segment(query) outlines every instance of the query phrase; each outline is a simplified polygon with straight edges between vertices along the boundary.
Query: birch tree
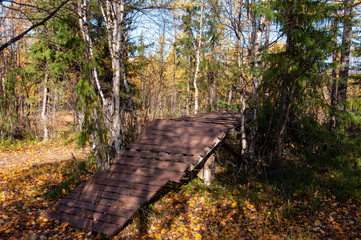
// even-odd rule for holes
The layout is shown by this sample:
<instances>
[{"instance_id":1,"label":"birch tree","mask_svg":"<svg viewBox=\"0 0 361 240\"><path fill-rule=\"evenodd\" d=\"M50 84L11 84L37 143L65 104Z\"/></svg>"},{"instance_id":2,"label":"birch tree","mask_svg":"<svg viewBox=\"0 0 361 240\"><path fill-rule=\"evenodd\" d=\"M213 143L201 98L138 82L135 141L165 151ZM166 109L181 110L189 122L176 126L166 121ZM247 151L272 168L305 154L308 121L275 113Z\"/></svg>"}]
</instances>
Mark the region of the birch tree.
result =
<instances>
[{"instance_id":1,"label":"birch tree","mask_svg":"<svg viewBox=\"0 0 361 240\"><path fill-rule=\"evenodd\" d=\"M109 146L113 147L116 153L119 154L122 150L122 146L123 142L122 138L121 115L121 100L125 101L121 96L121 81L123 78L123 85L125 89L132 114L137 128L139 125L137 119L135 110L131 96L126 74L124 60L126 53L126 44L128 40L129 23L130 19L128 19L126 15L128 10L126 5L130 3L123 0L119 1L111 0L99 0L102 13L107 31L108 39L108 44L111 61L113 76L112 100L110 113L111 129L110 127L111 136Z\"/></svg>"},{"instance_id":2,"label":"birch tree","mask_svg":"<svg viewBox=\"0 0 361 240\"><path fill-rule=\"evenodd\" d=\"M252 98L254 99L253 104L252 119L253 125L251 131L249 145L249 157L253 160L255 156L255 147L257 132L257 127L256 123L257 119L257 111L259 102L258 99L258 90L260 82L261 62L261 53L260 51L262 43L262 35L264 34L264 30L266 26L266 18L264 14L260 10L258 18L257 24L252 24L252 26L256 28L252 30L255 34L254 33L254 38L252 44L254 52L252 52L252 66L256 73L253 74L252 85ZM262 1L258 4L263 8Z\"/></svg>"},{"instance_id":3,"label":"birch tree","mask_svg":"<svg viewBox=\"0 0 361 240\"><path fill-rule=\"evenodd\" d=\"M194 93L195 98L194 113L196 114L198 113L199 103L199 99L198 101L199 96L199 92L197 84L197 82L199 71L201 58L200 54L202 45L202 40L203 24L204 4L204 0L202 0L201 3L200 23L199 28L199 33L197 38L196 57L196 67L194 75L193 84L195 91L195 95Z\"/></svg>"}]
</instances>

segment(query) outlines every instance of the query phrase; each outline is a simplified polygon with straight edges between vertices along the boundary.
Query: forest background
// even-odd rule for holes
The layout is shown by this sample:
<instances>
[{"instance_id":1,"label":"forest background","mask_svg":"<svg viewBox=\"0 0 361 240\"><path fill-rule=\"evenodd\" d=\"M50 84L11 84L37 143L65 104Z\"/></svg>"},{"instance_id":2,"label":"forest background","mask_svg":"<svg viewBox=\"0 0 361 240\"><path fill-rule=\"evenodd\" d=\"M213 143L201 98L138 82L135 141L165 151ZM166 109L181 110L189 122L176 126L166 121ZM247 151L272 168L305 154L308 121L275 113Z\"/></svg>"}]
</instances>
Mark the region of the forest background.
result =
<instances>
[{"instance_id":1,"label":"forest background","mask_svg":"<svg viewBox=\"0 0 361 240\"><path fill-rule=\"evenodd\" d=\"M0 17L1 49L0 124L1 144L5 149L19 141L46 141L59 138L76 142L81 147L91 146L91 160L101 169L106 168L114 156L125 148L153 119L174 117L220 109L231 109L242 113L241 125L238 135L240 159L233 160L234 171L232 177L238 181L248 181L255 176L263 179L290 174L313 176L312 181L325 181L328 188L344 189L338 197L360 199L360 126L361 122L360 75L360 2L356 0L332 1L285 0L261 1L206 0L196 1L126 1L104 0L24 1L1 1ZM55 127L60 113L70 113L73 118L70 130L58 131ZM291 192L309 180L295 178ZM285 186L280 187L289 196Z\"/></svg>"}]
</instances>

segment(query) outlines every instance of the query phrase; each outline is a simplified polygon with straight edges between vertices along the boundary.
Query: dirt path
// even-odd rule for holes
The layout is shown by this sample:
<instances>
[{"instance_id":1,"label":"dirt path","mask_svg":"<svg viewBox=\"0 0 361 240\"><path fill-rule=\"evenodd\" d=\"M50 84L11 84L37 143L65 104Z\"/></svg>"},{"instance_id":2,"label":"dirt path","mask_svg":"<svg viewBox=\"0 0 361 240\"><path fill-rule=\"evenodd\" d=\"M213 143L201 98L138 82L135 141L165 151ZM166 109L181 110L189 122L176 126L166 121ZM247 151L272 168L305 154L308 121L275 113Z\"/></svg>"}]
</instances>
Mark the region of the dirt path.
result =
<instances>
[{"instance_id":1,"label":"dirt path","mask_svg":"<svg viewBox=\"0 0 361 240\"><path fill-rule=\"evenodd\" d=\"M46 144L40 143L36 143L28 147L23 148L19 148L15 150L11 150L5 151L0 150L0 171L6 170L10 170L38 165L49 163L60 162L72 159L73 155L78 159L83 159L85 154L89 153L89 148L84 149L84 151L76 146L74 143L67 145L63 145L59 143L52 143Z\"/></svg>"}]
</instances>

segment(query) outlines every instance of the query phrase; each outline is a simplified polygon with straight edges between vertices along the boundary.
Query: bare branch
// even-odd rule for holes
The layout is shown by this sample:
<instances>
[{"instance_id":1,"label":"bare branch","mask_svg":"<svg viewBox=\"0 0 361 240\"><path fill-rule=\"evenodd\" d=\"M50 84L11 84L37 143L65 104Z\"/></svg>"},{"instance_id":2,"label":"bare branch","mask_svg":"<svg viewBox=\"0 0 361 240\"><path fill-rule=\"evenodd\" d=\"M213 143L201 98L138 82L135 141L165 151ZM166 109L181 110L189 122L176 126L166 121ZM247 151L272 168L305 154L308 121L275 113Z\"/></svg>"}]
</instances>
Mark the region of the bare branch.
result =
<instances>
[{"instance_id":1,"label":"bare branch","mask_svg":"<svg viewBox=\"0 0 361 240\"><path fill-rule=\"evenodd\" d=\"M10 45L16 42L25 36L29 32L37 27L42 25L52 18L61 8L63 6L68 2L71 0L66 0L61 4L45 18L41 21L33 25L26 30L19 34L0 46L0 52L1 52Z\"/></svg>"}]
</instances>

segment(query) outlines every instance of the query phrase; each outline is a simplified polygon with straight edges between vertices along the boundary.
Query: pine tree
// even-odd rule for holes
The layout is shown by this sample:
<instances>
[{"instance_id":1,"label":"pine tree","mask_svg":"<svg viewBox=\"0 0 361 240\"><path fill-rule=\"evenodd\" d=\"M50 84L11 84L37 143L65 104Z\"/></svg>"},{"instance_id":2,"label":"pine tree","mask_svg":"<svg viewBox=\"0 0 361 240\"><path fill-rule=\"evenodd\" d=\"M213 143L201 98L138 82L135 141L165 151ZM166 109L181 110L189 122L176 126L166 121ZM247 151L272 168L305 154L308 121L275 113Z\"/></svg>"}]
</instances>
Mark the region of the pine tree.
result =
<instances>
[{"instance_id":1,"label":"pine tree","mask_svg":"<svg viewBox=\"0 0 361 240\"><path fill-rule=\"evenodd\" d=\"M282 32L286 38L286 46L279 53L271 54L268 58L269 69L264 73L262 85L263 92L272 95L269 97L264 97L261 104L263 105L263 121L267 124L263 126L263 132L258 135L266 137L262 139L263 145L269 147L263 148L259 155L268 155L267 159L271 162L281 159L287 138L292 136L290 130L292 125L296 126L299 121L305 116L309 119L313 119L313 116L309 114L311 109L307 104L313 99L320 98L321 89L323 85L322 79L328 68L327 60L331 57L333 50L329 43L333 40L335 36L333 32L329 32L324 23L330 20L334 6L332 3L295 0L289 1L280 0L271 2L276 18L276 23L280 25Z\"/></svg>"}]
</instances>

